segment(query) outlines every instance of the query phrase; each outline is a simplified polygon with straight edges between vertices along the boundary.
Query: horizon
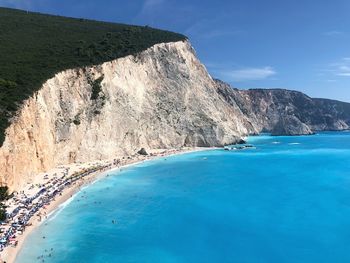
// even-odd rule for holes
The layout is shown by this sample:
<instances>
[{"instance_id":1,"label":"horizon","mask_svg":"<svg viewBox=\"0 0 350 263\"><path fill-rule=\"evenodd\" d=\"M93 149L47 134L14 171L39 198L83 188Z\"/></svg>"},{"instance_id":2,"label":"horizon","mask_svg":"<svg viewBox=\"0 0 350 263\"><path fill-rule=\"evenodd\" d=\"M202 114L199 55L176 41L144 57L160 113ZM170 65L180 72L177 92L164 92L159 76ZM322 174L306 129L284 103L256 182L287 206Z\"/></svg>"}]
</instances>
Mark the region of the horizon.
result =
<instances>
[{"instance_id":1,"label":"horizon","mask_svg":"<svg viewBox=\"0 0 350 263\"><path fill-rule=\"evenodd\" d=\"M84 1L79 0L72 4L65 0L56 3L52 1L26 1L0 0L0 6L60 16L91 19L101 21L154 27L181 33L188 37L194 47L199 58L212 76L230 84L233 88L246 89L286 89L300 91L314 98L324 98L350 102L350 94L347 89L350 83L350 51L348 45L350 34L346 29L350 26L350 21L347 17L347 10L350 10L350 3L343 0L336 1L331 4L322 2L315 4L310 1L306 1L301 5L288 1L271 5L273 0L263 3L256 1L236 1L232 2L226 1L218 5L209 1L192 1L188 3L184 1L146 0L139 0L129 3L107 0L102 3L94 0Z\"/></svg>"}]
</instances>

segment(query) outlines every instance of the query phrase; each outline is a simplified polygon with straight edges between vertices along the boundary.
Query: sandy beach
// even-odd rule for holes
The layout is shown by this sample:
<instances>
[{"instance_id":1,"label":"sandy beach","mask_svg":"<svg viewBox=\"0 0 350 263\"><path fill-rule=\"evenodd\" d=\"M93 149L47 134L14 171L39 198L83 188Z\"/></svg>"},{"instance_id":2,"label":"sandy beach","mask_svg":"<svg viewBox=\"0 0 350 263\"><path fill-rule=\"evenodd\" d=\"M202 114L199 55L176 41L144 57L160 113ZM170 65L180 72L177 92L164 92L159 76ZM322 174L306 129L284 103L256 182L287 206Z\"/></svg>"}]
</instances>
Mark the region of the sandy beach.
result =
<instances>
[{"instance_id":1,"label":"sandy beach","mask_svg":"<svg viewBox=\"0 0 350 263\"><path fill-rule=\"evenodd\" d=\"M72 184L64 188L61 193L51 200L49 204L39 209L37 213L29 220L29 226L26 227L22 235L16 235L17 244L15 247L7 246L1 253L1 258L2 262L10 263L14 263L17 255L21 249L27 236L37 227L46 221L47 217L57 209L62 204L68 200L83 187L92 183L93 182L102 178L109 172L117 170L146 161L169 156L198 151L211 150L218 148L184 148L182 149L158 150L150 151L150 155L145 156L139 155L127 158L123 158L121 163L117 165L113 165L113 161L100 161L92 163L96 166L96 163L111 164L109 169L95 172L90 174L89 175L78 180ZM86 164L74 164L70 166L72 173L80 169L86 169L92 165L90 162ZM45 174L45 176L52 176L57 174L57 169L55 169ZM39 178L44 178L39 176L36 183L43 183Z\"/></svg>"}]
</instances>

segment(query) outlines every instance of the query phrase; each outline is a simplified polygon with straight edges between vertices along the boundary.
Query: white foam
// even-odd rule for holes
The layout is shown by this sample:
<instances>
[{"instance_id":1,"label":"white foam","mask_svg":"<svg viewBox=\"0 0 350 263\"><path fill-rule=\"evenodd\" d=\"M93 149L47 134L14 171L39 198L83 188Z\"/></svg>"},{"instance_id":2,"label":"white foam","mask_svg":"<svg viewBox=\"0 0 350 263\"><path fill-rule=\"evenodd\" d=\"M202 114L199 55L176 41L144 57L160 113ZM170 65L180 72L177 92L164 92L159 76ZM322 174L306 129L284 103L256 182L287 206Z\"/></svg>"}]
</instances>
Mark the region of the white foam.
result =
<instances>
[{"instance_id":1,"label":"white foam","mask_svg":"<svg viewBox=\"0 0 350 263\"><path fill-rule=\"evenodd\" d=\"M301 143L296 142L294 143L289 143L289 145L300 145Z\"/></svg>"},{"instance_id":2,"label":"white foam","mask_svg":"<svg viewBox=\"0 0 350 263\"><path fill-rule=\"evenodd\" d=\"M61 204L55 209L48 214L47 217L46 221L49 222L54 219L62 212L64 208L70 204L80 192L80 191L76 193L71 197Z\"/></svg>"}]
</instances>

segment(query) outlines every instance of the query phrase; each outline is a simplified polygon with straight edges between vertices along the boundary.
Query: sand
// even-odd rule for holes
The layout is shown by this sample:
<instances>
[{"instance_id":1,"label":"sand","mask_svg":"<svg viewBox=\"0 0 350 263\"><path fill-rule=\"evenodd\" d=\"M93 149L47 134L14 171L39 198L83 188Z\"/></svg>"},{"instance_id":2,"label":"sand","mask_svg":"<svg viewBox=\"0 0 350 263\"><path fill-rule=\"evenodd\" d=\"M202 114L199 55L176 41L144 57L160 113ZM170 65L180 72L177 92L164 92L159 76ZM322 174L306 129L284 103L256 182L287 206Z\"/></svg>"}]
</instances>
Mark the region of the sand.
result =
<instances>
[{"instance_id":1,"label":"sand","mask_svg":"<svg viewBox=\"0 0 350 263\"><path fill-rule=\"evenodd\" d=\"M30 233L41 224L44 223L48 215L53 212L62 204L68 200L84 186L89 184L103 177L106 173L140 163L145 161L168 156L198 151L217 149L218 148L186 148L179 150L175 149L167 150L157 150L149 152L154 156L135 156L130 159L124 159L124 163L118 167L114 167L106 171L99 171L89 175L81 179L74 184L64 189L61 194L56 196L54 200L52 200L48 206L39 210L29 221L32 225L27 227L26 228L22 235L17 235L17 239L18 243L16 247L6 247L2 253L1 251L1 258L3 262L10 263L14 263L17 256L23 245L25 240ZM76 171L76 168L82 169L91 167L91 164L111 163L108 161L98 161L93 163L81 164L74 164L70 166L72 172ZM44 183L42 174L35 179L35 183ZM46 174L50 178L60 170L55 169ZM39 217L36 215L41 214L41 221L39 221Z\"/></svg>"}]
</instances>

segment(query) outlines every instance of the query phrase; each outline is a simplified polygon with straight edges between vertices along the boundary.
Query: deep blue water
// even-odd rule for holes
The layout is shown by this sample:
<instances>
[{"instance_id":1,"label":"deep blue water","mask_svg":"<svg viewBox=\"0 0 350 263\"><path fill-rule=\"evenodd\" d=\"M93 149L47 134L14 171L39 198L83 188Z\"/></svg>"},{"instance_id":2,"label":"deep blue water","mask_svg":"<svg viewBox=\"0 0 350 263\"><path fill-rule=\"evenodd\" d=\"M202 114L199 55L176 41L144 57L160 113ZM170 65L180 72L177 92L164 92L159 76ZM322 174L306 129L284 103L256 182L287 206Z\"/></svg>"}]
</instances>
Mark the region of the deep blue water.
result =
<instances>
[{"instance_id":1,"label":"deep blue water","mask_svg":"<svg viewBox=\"0 0 350 263\"><path fill-rule=\"evenodd\" d=\"M73 200L30 235L18 258L17 263L42 262L36 258L43 254L45 262L180 262L286 263L290 262L345 263L350 262L350 132L340 132L298 137L276 137L262 136L250 138L250 142L256 145L257 149L229 152L220 150L192 153L153 161L134 166L100 180L77 194Z\"/></svg>"}]
</instances>

